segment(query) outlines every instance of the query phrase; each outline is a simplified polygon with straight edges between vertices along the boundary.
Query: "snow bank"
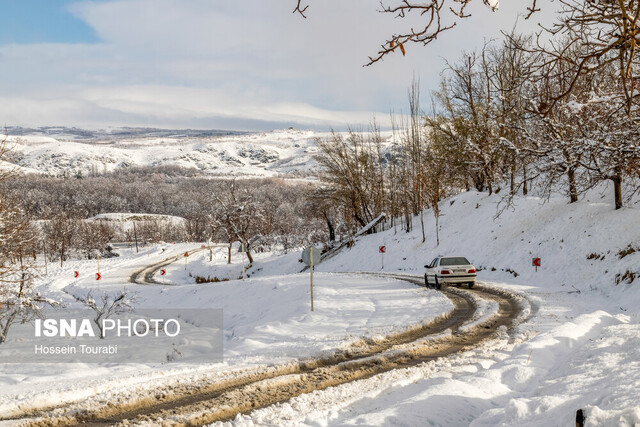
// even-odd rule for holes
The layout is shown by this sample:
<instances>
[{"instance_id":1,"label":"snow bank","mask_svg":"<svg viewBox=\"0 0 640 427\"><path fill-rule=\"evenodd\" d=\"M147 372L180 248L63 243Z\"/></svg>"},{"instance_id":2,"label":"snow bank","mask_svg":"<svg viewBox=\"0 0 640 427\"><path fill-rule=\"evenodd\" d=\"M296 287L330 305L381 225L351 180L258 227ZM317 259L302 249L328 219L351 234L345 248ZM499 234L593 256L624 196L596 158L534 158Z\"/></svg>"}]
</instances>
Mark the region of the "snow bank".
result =
<instances>
[{"instance_id":1,"label":"snow bank","mask_svg":"<svg viewBox=\"0 0 640 427\"><path fill-rule=\"evenodd\" d=\"M552 197L548 203L537 197L517 198L515 207L504 211L500 217L495 218L501 196L472 192L463 193L442 202L440 224L440 246L435 245L435 220L428 209L425 213L426 242L422 243L419 219L414 219L414 230L408 234L399 229L360 237L356 246L344 249L341 254L319 265L317 269L321 271L378 271L423 273L423 266L436 256L458 255L465 256L481 270L478 276L480 280L495 280L540 286L565 287L567 291L586 290L597 290L605 295L622 292L628 297L628 290L635 294L636 286L623 282L616 286L616 276L620 277L628 271L640 274L640 210L634 207L626 207L616 211L608 201L610 195L602 196L596 190L580 203L568 204L565 197ZM378 249L380 245L386 246L383 271ZM541 257L542 267L537 270L531 265L534 257ZM621 257L630 246L636 251Z\"/></svg>"},{"instance_id":2,"label":"snow bank","mask_svg":"<svg viewBox=\"0 0 640 427\"><path fill-rule=\"evenodd\" d=\"M127 283L130 273L141 267L185 251L187 244L156 247L148 254L126 249L120 258L109 260L102 265L102 278L98 283L93 276L94 263L83 261L74 262L55 272L54 280L41 283L38 289L45 294L58 297L71 307L76 304L71 295L84 296L90 289L95 292L118 290L125 286L137 294L136 308L222 308L224 317L224 363L191 365L182 363L154 364L8 364L0 366L0 413L7 414L26 408L34 408L86 399L89 406L102 399L118 400L131 397L135 390L147 390L157 385L189 380L195 376L284 363L303 358L319 356L345 347L363 337L374 337L404 330L450 312L452 303L438 292L419 288L409 283L388 278L354 275L319 273L314 276L314 312L310 311L309 274L282 275L234 280L217 283L152 286ZM170 267L173 279L184 273L184 264L176 263ZM269 260L267 256L263 259L266 270L274 268ZM80 270L81 276L76 280L72 279L74 269ZM223 267L225 259L216 259ZM297 264L296 254L290 256Z\"/></svg>"},{"instance_id":3,"label":"snow bank","mask_svg":"<svg viewBox=\"0 0 640 427\"><path fill-rule=\"evenodd\" d=\"M414 219L415 229L409 233L394 230L358 238L357 244L320 264L317 271L378 271L422 274L424 265L437 255L464 255L480 268L479 280L487 285L503 288L526 298L525 321L509 333L504 329L497 337L470 351L416 367L388 372L362 381L304 395L235 419L234 425L463 425L483 426L510 425L573 425L577 409L584 409L589 426L631 426L640 424L640 402L636 386L640 383L640 311L640 282L629 283L629 273L640 274L640 211L634 205L615 211L609 202L610 194L594 191L577 204L568 204L566 198L552 197L547 204L537 197L519 198L514 208L495 218L500 197L474 192L463 193L442 202L439 246L435 245L435 222L428 210L425 216L427 241L423 244L418 218ZM536 271L532 264L533 257L542 257L542 267ZM386 245L383 270L378 248ZM485 314L496 308L485 304Z\"/></svg>"}]
</instances>

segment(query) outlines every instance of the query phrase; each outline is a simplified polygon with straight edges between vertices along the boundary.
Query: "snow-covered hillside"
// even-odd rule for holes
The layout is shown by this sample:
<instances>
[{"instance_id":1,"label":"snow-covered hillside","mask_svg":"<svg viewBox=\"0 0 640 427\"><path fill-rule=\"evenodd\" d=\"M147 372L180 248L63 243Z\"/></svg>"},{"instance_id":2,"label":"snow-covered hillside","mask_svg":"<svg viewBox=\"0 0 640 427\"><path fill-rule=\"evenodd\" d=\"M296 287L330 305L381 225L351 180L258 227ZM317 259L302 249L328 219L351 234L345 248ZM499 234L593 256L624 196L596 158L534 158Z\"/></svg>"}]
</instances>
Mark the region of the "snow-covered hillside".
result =
<instances>
[{"instance_id":1,"label":"snow-covered hillside","mask_svg":"<svg viewBox=\"0 0 640 427\"><path fill-rule=\"evenodd\" d=\"M415 229L409 233L394 229L358 238L356 244L316 266L316 312L309 313L309 274L291 274L301 270L300 253L258 253L245 281L236 279L242 274L241 255L234 249L232 265L226 264L226 247L215 247L212 260L204 249L165 267L167 275L154 277L163 285L126 285L138 294L138 303L144 307L171 305L177 301L186 306L224 309L225 363L191 366L179 364L97 365L5 365L0 369L0 409L15 414L23 409L77 401L88 407L104 399L117 402L163 385L189 381L193 384L253 366L285 361L339 348L361 337L382 334L419 323L450 310L441 293L396 280L335 273L359 271L378 271L422 274L424 264L437 255L464 255L483 270L478 274L482 286L503 288L523 296L529 303L530 317L512 331L500 330L497 336L475 348L417 366L389 371L363 380L313 392L235 418L233 425L424 425L430 421L433 425L572 425L577 409L585 409L588 425L631 426L640 424L640 400L636 397L640 376L640 289L637 277L640 273L640 210L634 205L615 211L606 192L594 191L578 203L568 204L565 197L553 197L546 203L535 197L518 198L514 207L495 217L500 196L467 191L443 201L440 222L440 246L435 246L435 222L429 210L425 212L426 243L422 243L419 218L414 218ZM124 248L121 257L103 261L101 282L94 279L96 261L80 261L51 267L51 275L39 279L38 292L76 305L71 295L81 296L89 290L118 290L126 283L132 271L195 247L191 244L157 246L145 254ZM223 280L215 283L195 283L195 275ZM537 272L531 263L533 256L543 260ZM383 270L378 247L386 246ZM80 278L73 279L73 271L80 271Z\"/></svg>"},{"instance_id":2,"label":"snow-covered hillside","mask_svg":"<svg viewBox=\"0 0 640 427\"><path fill-rule=\"evenodd\" d=\"M439 255L464 255L481 270L479 279L508 281L510 283L558 286L569 291L588 291L602 293L603 297L635 293L640 283L640 207L632 202L630 207L614 210L610 191L601 188L590 192L581 202L569 204L566 197L554 196L547 202L538 197L523 197L515 199L515 206L506 209L497 217L501 196L475 192L464 192L441 202L440 231L440 246L436 245L435 220L430 209L424 212L426 240L423 244L419 218L415 218L412 233L406 233L398 229L359 238L357 245L318 266L319 271L353 271L353 267L363 271L381 271L381 258L377 248L385 244L384 271L423 273L423 266ZM536 271L531 259L541 257L542 267ZM636 277L635 283L628 283L632 275Z\"/></svg>"},{"instance_id":3,"label":"snow-covered hillside","mask_svg":"<svg viewBox=\"0 0 640 427\"><path fill-rule=\"evenodd\" d=\"M438 255L465 255L480 268L479 279L486 286L496 286L524 294L532 306L533 317L509 336L505 334L476 349L418 367L386 373L358 383L294 398L286 404L260 410L237 421L236 425L275 424L282 421L307 425L426 425L467 425L480 426L541 425L556 426L573 425L577 409L584 409L589 426L640 426L640 402L637 389L640 379L640 209L634 206L614 211L608 192L593 191L582 201L569 205L565 197L552 197L547 204L535 197L517 199L515 207L494 219L500 197L474 192L462 193L443 202L439 246L435 244L434 220L429 210L425 214L427 241L423 244L418 217L411 233L393 230L359 238L357 244L316 267L320 271L382 271L378 246L385 245L384 271L423 273L423 265ZM543 266L536 271L532 264L532 257L541 257Z\"/></svg>"},{"instance_id":4,"label":"snow-covered hillside","mask_svg":"<svg viewBox=\"0 0 640 427\"><path fill-rule=\"evenodd\" d=\"M579 203L569 204L565 197L554 196L546 203L538 197L518 198L513 209L507 209L496 219L500 196L467 191L443 201L440 222L440 246L435 243L435 222L430 211L425 211L427 241L423 244L418 218L414 218L415 229L409 233L393 230L358 238L356 245L323 262L316 268L318 272L378 271L422 274L424 265L437 255L465 255L480 268L479 279L483 285L503 288L524 295L532 306L532 318L514 331L456 356L378 375L366 380L300 396L286 403L262 409L236 419L234 425L412 425L424 424L489 426L502 425L573 425L577 409L583 409L587 417L587 425L632 426L640 424L640 401L637 396L637 386L640 382L640 309L640 211L635 204L615 211L610 199L610 191L593 190ZM294 253L278 257L258 257L250 272L255 275L272 274L276 265L289 272L301 267ZM205 256L188 269L194 274L215 277L238 277L239 268L209 262ZM177 280L193 281L185 271L174 270L172 276ZM542 258L542 267L536 270L532 263L534 257ZM384 269L378 247L385 245Z\"/></svg>"},{"instance_id":5,"label":"snow-covered hillside","mask_svg":"<svg viewBox=\"0 0 640 427\"><path fill-rule=\"evenodd\" d=\"M221 175L248 176L273 176L298 172L307 173L314 170L313 156L316 150L316 139L327 135L291 129L264 133L220 135L175 135L159 136L153 133L148 136L143 134L119 135L110 138L103 134L87 139L69 138L67 134L48 136L37 134L9 135L8 145L11 149L7 159L24 172L38 172L55 176L97 173L133 166L161 166L170 165L196 169L202 173Z\"/></svg>"}]
</instances>

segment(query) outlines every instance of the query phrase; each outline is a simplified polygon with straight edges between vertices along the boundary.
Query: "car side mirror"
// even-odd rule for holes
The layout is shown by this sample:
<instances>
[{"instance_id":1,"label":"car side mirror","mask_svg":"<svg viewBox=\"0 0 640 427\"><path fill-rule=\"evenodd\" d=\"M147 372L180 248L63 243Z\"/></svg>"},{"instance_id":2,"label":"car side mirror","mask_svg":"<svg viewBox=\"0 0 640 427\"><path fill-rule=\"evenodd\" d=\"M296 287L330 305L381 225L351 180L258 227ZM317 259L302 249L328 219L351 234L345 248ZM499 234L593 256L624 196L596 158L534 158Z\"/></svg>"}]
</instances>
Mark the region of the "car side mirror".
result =
<instances>
[{"instance_id":1,"label":"car side mirror","mask_svg":"<svg viewBox=\"0 0 640 427\"><path fill-rule=\"evenodd\" d=\"M424 268L429 268L429 265L424 265Z\"/></svg>"}]
</instances>

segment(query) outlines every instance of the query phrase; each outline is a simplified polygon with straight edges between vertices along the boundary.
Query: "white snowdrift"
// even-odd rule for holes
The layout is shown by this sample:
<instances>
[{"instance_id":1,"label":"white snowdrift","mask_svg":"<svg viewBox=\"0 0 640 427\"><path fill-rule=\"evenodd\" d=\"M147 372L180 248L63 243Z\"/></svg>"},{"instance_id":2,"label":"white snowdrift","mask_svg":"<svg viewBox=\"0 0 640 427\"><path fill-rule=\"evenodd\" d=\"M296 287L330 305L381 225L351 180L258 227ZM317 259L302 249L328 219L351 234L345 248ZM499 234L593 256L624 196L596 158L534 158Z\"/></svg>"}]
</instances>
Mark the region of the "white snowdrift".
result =
<instances>
[{"instance_id":1,"label":"white snowdrift","mask_svg":"<svg viewBox=\"0 0 640 427\"><path fill-rule=\"evenodd\" d=\"M137 390L148 390L159 385L190 379L197 381L202 376L250 367L270 365L308 357L313 357L342 348L363 337L376 337L404 329L442 315L452 309L451 302L436 291L421 289L406 282L385 278L321 273L315 275L314 312L309 311L309 276L305 274L255 278L197 285L134 285L126 282L132 271L161 259L184 252L190 246L185 244L154 248L150 255L130 249L123 250L120 258L107 260L101 268L101 281L94 280L94 263L79 261L55 270L54 280L45 280L38 289L43 293L63 299L71 308L75 304L71 295L84 296L91 288L94 292L119 290L124 286L137 293L136 308L222 308L224 317L224 363L193 365L177 363L159 364L8 364L0 366L0 414L11 414L25 408L34 408L86 399L89 407L101 399L118 400L128 398ZM176 263L170 267L171 272L184 271L184 264ZM74 269L80 270L82 276L75 282L72 278Z\"/></svg>"},{"instance_id":2,"label":"white snowdrift","mask_svg":"<svg viewBox=\"0 0 640 427\"><path fill-rule=\"evenodd\" d=\"M323 271L382 270L378 246L385 245L384 271L421 274L423 265L438 255L464 255L483 270L478 274L481 282L525 295L531 306L526 313L532 317L509 335L503 331L500 337L461 355L427 363L422 366L389 372L366 380L300 396L282 405L276 405L236 418L233 425L391 425L556 426L573 425L577 409L584 409L589 426L632 426L640 424L640 403L636 386L640 383L640 310L640 281L616 283L616 276L627 272L640 273L640 212L634 205L615 211L609 202L610 194L594 191L577 204L568 204L566 198L554 197L547 204L535 197L517 199L515 208L495 218L498 197L473 192L463 193L443 202L439 246L435 245L434 221L428 210L425 216L427 241L422 244L418 218L414 219L415 229L409 233L399 230L361 237L355 245L316 267ZM542 257L542 267L537 272L531 264L533 257Z\"/></svg>"}]
</instances>

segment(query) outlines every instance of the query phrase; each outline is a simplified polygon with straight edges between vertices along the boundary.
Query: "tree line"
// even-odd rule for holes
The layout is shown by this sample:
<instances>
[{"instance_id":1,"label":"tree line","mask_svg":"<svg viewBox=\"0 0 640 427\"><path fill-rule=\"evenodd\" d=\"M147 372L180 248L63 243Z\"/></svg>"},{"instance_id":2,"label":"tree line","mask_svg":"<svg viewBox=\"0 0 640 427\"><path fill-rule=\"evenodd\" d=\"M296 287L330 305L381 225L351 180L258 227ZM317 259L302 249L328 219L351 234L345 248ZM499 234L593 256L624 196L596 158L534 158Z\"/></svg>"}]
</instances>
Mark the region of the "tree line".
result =
<instances>
[{"instance_id":1,"label":"tree line","mask_svg":"<svg viewBox=\"0 0 640 427\"><path fill-rule=\"evenodd\" d=\"M251 252L275 249L289 250L299 246L324 240L327 233L324 218L318 214L313 202L306 196L311 192L309 183L272 178L266 179L217 179L193 175L195 171L172 167L138 168L82 178L57 178L33 174L13 176L0 182L3 199L19 210L37 236L33 245L23 250L29 253L46 251L52 258L63 259L73 254L88 257L97 250L103 251L109 242L137 240L141 242L176 241L180 242L189 241L242 242L249 251L248 256L252 259ZM117 212L168 215L183 218L179 220L140 218L135 229L130 221L87 220L99 214Z\"/></svg>"},{"instance_id":2,"label":"tree line","mask_svg":"<svg viewBox=\"0 0 640 427\"><path fill-rule=\"evenodd\" d=\"M427 115L421 108L419 82L415 81L408 91L408 114L392 117L393 133L392 138L383 138L375 123L365 132L336 133L320 142L317 160L324 170L322 186L314 195L325 202L327 213L361 227L383 212L387 214L389 226L411 230L416 220L420 221L423 239L426 240L423 213L426 208L431 208L438 221L439 203L445 196L469 189L502 195L505 207L511 205L516 195L526 195L535 187L536 194L547 198L554 192L565 194L569 203L574 203L589 190L604 183L609 184L615 209L619 209L640 191L640 79L638 63L622 53L627 47L621 46L592 57L587 54L589 46L577 44L574 37L564 36L543 45L538 38L511 33L499 42L486 44L481 50L462 54L458 61L446 64L438 89L431 94L431 111Z\"/></svg>"}]
</instances>

